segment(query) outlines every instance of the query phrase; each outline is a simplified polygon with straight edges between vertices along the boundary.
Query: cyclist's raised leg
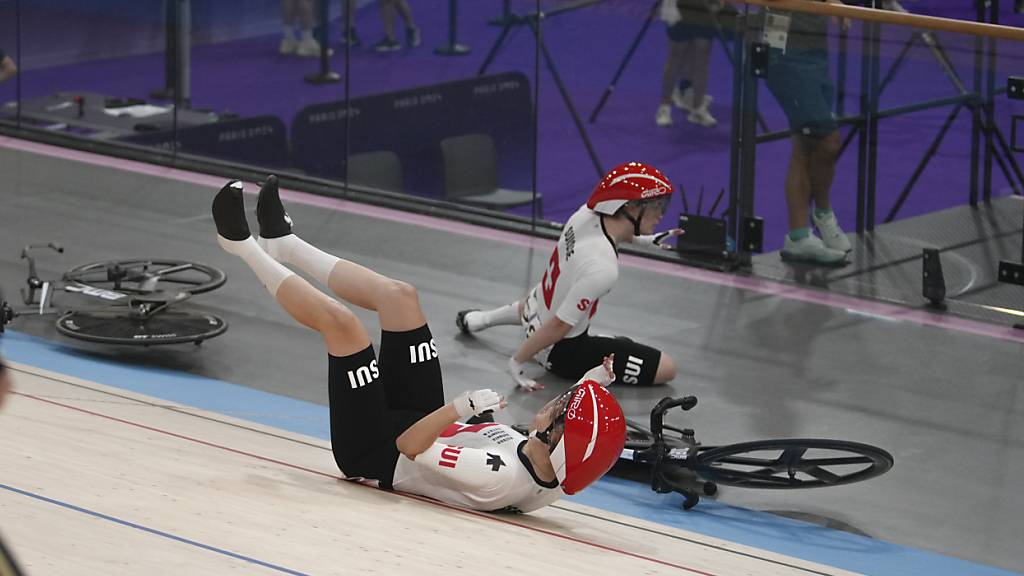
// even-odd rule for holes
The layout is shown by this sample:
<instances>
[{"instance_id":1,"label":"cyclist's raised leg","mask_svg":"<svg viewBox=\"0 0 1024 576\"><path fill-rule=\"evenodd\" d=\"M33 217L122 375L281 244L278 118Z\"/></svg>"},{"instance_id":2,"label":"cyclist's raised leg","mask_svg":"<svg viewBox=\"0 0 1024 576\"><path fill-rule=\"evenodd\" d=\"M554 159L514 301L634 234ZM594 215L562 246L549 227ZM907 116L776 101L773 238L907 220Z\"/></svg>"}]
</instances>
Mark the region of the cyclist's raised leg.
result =
<instances>
[{"instance_id":1,"label":"cyclist's raised leg","mask_svg":"<svg viewBox=\"0 0 1024 576\"><path fill-rule=\"evenodd\" d=\"M242 258L250 267L267 290L292 317L300 323L319 332L324 339L329 356L329 391L332 449L338 468L347 475L379 479L386 483L390 483L390 471L397 456L388 413L386 391L373 348L364 326L349 309L320 291L268 255L250 234L244 217L241 182L230 182L218 193L213 204L213 212L218 234L218 242L225 250Z\"/></svg>"},{"instance_id":2,"label":"cyclist's raised leg","mask_svg":"<svg viewBox=\"0 0 1024 576\"><path fill-rule=\"evenodd\" d=\"M387 386L388 404L393 409L413 410L429 413L443 404L443 390L437 350L421 307L416 289L410 284L385 276L358 264L327 253L309 244L293 233L291 220L281 203L276 177L270 176L261 190L257 211L260 228L260 244L266 247L268 253L280 261L291 264L308 273L330 288L338 297L354 305L378 312L382 331L379 366Z\"/></svg>"}]
</instances>

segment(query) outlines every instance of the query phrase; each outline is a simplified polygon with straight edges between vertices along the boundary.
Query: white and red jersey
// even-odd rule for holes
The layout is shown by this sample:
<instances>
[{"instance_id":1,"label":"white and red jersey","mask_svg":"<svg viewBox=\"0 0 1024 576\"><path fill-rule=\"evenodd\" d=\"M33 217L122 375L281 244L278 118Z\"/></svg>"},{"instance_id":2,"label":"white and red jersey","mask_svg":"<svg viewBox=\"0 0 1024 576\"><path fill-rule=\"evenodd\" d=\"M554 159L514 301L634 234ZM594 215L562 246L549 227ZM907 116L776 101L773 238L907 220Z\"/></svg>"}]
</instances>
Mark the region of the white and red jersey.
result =
<instances>
[{"instance_id":1,"label":"white and red jersey","mask_svg":"<svg viewBox=\"0 0 1024 576\"><path fill-rule=\"evenodd\" d=\"M547 483L537 478L529 461L521 451L527 438L506 425L494 423L468 425L457 422L446 429L432 446L412 460L403 455L399 456L394 473L392 485L395 490L430 497L444 502L482 511L509 511L530 512L552 503L563 494L557 479Z\"/></svg>"},{"instance_id":2,"label":"white and red jersey","mask_svg":"<svg viewBox=\"0 0 1024 576\"><path fill-rule=\"evenodd\" d=\"M522 322L528 336L555 315L561 320L573 326L565 338L575 337L586 331L597 308L599 299L609 292L618 278L618 263L615 245L604 229L600 215L584 205L573 214L564 227L541 282L532 289L524 303Z\"/></svg>"}]
</instances>

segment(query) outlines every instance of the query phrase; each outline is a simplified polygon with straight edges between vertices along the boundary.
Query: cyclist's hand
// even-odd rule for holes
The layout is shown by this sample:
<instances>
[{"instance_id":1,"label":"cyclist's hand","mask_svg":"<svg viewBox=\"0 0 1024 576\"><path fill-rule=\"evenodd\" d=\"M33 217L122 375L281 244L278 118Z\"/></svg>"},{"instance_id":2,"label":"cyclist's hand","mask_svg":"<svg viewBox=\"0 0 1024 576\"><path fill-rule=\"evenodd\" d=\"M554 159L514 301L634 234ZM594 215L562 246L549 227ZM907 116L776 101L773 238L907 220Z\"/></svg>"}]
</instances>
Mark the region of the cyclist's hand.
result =
<instances>
[{"instance_id":1,"label":"cyclist's hand","mask_svg":"<svg viewBox=\"0 0 1024 576\"><path fill-rule=\"evenodd\" d=\"M517 386L530 391L543 389L544 385L529 377L525 372L525 365L516 361L513 356L508 363L508 370L514 381Z\"/></svg>"},{"instance_id":2,"label":"cyclist's hand","mask_svg":"<svg viewBox=\"0 0 1024 576\"><path fill-rule=\"evenodd\" d=\"M460 419L463 419L486 412L492 412L503 409L506 405L501 396L489 389L480 389L482 390L467 391L460 394L453 399L452 403L456 410Z\"/></svg>"},{"instance_id":3,"label":"cyclist's hand","mask_svg":"<svg viewBox=\"0 0 1024 576\"><path fill-rule=\"evenodd\" d=\"M633 241L635 244L642 245L652 246L667 250L674 250L674 245L668 242L674 238L680 236L685 232L682 229L676 228L668 231L655 234L635 236Z\"/></svg>"},{"instance_id":4,"label":"cyclist's hand","mask_svg":"<svg viewBox=\"0 0 1024 576\"><path fill-rule=\"evenodd\" d=\"M615 379L615 375L613 370L614 354L610 354L604 358L602 364L591 369L582 377L581 381L592 380L597 382L605 387L611 384Z\"/></svg>"}]
</instances>

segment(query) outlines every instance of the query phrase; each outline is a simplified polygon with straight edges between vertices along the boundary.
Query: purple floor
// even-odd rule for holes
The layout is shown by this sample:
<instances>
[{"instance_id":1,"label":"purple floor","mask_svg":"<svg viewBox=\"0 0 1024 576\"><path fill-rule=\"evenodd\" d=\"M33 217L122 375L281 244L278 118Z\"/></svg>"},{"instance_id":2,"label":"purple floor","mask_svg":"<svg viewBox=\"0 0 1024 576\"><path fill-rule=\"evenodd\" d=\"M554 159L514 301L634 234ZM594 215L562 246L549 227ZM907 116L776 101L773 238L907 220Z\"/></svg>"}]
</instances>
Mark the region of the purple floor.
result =
<instances>
[{"instance_id":1,"label":"purple floor","mask_svg":"<svg viewBox=\"0 0 1024 576\"><path fill-rule=\"evenodd\" d=\"M651 2L609 1L552 17L544 22L544 39L605 169L625 160L642 160L660 167L674 182L687 188L693 209L699 187L706 188L705 211L719 188L728 187L732 70L720 43L713 48L709 91L716 98L712 110L720 124L714 129L695 127L677 109L674 126L660 129L654 125L666 41L663 23L654 22L595 124L586 122L647 15ZM278 34L267 34L225 42L196 44L192 52L192 106L247 115L273 114L289 125L296 112L309 104L344 99L345 83L313 87L301 79L318 68L318 61L276 54ZM486 23L500 11L499 2L460 2L459 40L472 48L468 57L442 57L432 51L447 40L447 1L411 1L423 36L423 46L381 56L365 48L380 37L381 24L375 6L362 7L355 20L365 45L352 51L347 77L352 97L474 76L500 29ZM538 189L544 197L544 218L562 222L586 197L598 176L549 72L540 70ZM163 84L163 54L151 53L24 70L19 79L23 99L63 90L94 91L115 95L143 97ZM883 219L951 109L946 107L882 121L880 137L878 185L878 221ZM967 202L970 116L962 111L897 217L906 217ZM758 146L756 213L765 219L768 248L777 247L787 226L783 187L789 152L788 140ZM956 95L955 90L927 48L916 46L881 99L883 108ZM526 27L515 28L489 72L521 71L536 80L534 37ZM855 143L839 161L833 189L834 204L844 226L853 228L856 151ZM974 73L971 38L949 34L939 36L964 83L971 87ZM859 78L859 29L855 24L850 44L847 111L856 112ZM997 84L1002 85L1007 74L1024 71L1021 46L1000 42ZM912 31L889 27L883 36L883 75ZM762 84L760 109L771 131L785 128L785 119ZM971 18L969 4L928 3L931 14ZM1009 103L1003 98L997 99L997 123L1009 138ZM1007 195L1007 182L998 168L994 171L993 194ZM331 68L345 72L343 47L335 42ZM101 22L86 22L90 39L104 38ZM14 99L13 82L0 86L0 102ZM676 221L679 203L663 222L664 228ZM512 7L526 11L535 3L518 1ZM338 38L338 26L332 26L331 38Z\"/></svg>"}]
</instances>

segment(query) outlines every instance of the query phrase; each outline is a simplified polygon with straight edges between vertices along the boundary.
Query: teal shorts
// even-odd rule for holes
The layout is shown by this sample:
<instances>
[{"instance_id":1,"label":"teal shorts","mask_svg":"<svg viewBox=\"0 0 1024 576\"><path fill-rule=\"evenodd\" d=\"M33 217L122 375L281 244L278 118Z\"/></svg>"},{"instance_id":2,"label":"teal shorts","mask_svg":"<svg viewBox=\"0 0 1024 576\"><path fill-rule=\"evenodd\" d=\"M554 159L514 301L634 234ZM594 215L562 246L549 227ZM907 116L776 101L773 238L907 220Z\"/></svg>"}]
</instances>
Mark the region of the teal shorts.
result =
<instances>
[{"instance_id":1,"label":"teal shorts","mask_svg":"<svg viewBox=\"0 0 1024 576\"><path fill-rule=\"evenodd\" d=\"M821 139L836 131L838 126L832 110L835 94L835 88L830 76L827 52L822 50L802 51L790 51L784 54L781 50L772 49L765 80L770 91L785 112L791 128L794 132L813 139Z\"/></svg>"}]
</instances>

